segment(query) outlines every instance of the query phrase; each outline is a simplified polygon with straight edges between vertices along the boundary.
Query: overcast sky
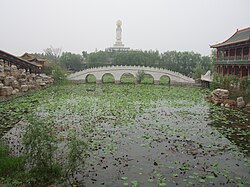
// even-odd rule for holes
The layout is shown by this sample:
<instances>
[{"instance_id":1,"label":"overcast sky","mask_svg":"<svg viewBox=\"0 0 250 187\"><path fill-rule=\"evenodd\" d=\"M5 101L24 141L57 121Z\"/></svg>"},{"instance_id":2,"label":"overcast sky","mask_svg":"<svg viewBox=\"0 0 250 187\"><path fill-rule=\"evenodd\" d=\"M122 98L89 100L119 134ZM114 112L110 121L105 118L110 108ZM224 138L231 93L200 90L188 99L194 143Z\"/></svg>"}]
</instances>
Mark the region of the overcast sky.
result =
<instances>
[{"instance_id":1,"label":"overcast sky","mask_svg":"<svg viewBox=\"0 0 250 187\"><path fill-rule=\"evenodd\" d=\"M116 22L119 18L122 22L122 42L128 47L134 49L151 50L158 50L162 52L169 50L186 51L192 51L200 53L204 55L209 55L211 51L209 45L223 41L229 37L238 29L250 27L250 0L0 0L0 49L12 53L16 55L20 55L26 52L35 53L42 53L45 48L52 46L56 48L62 48L62 51L69 51L75 53L80 53L83 51L91 52L96 50L104 50L115 43L115 36Z\"/></svg>"}]
</instances>

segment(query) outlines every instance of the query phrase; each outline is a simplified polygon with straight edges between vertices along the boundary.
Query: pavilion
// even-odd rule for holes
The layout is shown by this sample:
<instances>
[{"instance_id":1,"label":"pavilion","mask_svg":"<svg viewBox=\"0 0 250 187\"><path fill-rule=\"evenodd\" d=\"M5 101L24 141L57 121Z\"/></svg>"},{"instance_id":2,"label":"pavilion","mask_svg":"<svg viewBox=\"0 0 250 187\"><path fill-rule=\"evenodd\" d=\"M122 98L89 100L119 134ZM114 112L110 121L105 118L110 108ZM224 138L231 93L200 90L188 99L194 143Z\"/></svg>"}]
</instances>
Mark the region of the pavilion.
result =
<instances>
[{"instance_id":1,"label":"pavilion","mask_svg":"<svg viewBox=\"0 0 250 187\"><path fill-rule=\"evenodd\" d=\"M215 63L216 67L217 73L223 75L223 76L228 75L235 75L241 78L245 76L246 76L250 77L250 27L244 29L238 30L228 39L223 42L213 45L209 46L212 48L216 48L217 50L217 58Z\"/></svg>"}]
</instances>

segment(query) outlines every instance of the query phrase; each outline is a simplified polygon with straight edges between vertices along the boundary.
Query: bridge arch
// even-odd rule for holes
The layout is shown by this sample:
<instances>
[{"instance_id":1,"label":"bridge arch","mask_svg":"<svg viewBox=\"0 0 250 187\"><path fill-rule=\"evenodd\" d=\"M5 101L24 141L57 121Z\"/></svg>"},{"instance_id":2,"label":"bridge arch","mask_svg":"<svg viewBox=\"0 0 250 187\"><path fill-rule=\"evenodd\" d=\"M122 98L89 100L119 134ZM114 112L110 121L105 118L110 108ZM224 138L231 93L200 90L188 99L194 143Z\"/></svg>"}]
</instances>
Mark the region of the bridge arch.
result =
<instances>
[{"instance_id":1,"label":"bridge arch","mask_svg":"<svg viewBox=\"0 0 250 187\"><path fill-rule=\"evenodd\" d=\"M115 83L115 75L113 73L107 72L102 74L102 78L101 79L102 83Z\"/></svg>"},{"instance_id":2,"label":"bridge arch","mask_svg":"<svg viewBox=\"0 0 250 187\"><path fill-rule=\"evenodd\" d=\"M86 83L90 83L95 82L96 84L96 80L97 80L94 74L87 74L85 80Z\"/></svg>"},{"instance_id":3,"label":"bridge arch","mask_svg":"<svg viewBox=\"0 0 250 187\"><path fill-rule=\"evenodd\" d=\"M159 84L170 84L170 77L166 75L163 75L160 77Z\"/></svg>"},{"instance_id":4,"label":"bridge arch","mask_svg":"<svg viewBox=\"0 0 250 187\"><path fill-rule=\"evenodd\" d=\"M136 75L133 73L127 72L123 72L125 73L121 74L120 79L119 79L121 83L136 83ZM122 78L126 79L122 81ZM130 79L132 80L129 80Z\"/></svg>"},{"instance_id":5,"label":"bridge arch","mask_svg":"<svg viewBox=\"0 0 250 187\"><path fill-rule=\"evenodd\" d=\"M155 77L150 73L146 72L141 82L141 83L148 84L154 84L155 80Z\"/></svg>"}]
</instances>

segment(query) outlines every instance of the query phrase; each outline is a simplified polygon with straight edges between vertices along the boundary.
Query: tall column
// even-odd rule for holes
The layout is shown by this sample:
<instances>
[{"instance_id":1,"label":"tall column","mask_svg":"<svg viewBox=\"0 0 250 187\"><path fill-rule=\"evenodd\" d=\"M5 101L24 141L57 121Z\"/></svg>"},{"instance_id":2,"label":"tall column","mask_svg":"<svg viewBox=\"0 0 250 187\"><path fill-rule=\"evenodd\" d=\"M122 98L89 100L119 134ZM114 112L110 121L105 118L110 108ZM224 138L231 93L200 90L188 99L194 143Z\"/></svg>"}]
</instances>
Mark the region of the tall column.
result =
<instances>
[{"instance_id":1,"label":"tall column","mask_svg":"<svg viewBox=\"0 0 250 187\"><path fill-rule=\"evenodd\" d=\"M235 48L234 59L235 61L236 59L236 54L237 48Z\"/></svg>"},{"instance_id":2,"label":"tall column","mask_svg":"<svg viewBox=\"0 0 250 187\"><path fill-rule=\"evenodd\" d=\"M249 49L248 60L250 60L250 46L249 44Z\"/></svg>"},{"instance_id":3,"label":"tall column","mask_svg":"<svg viewBox=\"0 0 250 187\"><path fill-rule=\"evenodd\" d=\"M250 77L250 64L248 67L248 77Z\"/></svg>"},{"instance_id":4,"label":"tall column","mask_svg":"<svg viewBox=\"0 0 250 187\"><path fill-rule=\"evenodd\" d=\"M243 60L243 55L244 47L242 47L241 60Z\"/></svg>"},{"instance_id":5,"label":"tall column","mask_svg":"<svg viewBox=\"0 0 250 187\"><path fill-rule=\"evenodd\" d=\"M230 74L230 69L228 64L227 69L227 73L229 77Z\"/></svg>"},{"instance_id":6,"label":"tall column","mask_svg":"<svg viewBox=\"0 0 250 187\"><path fill-rule=\"evenodd\" d=\"M240 64L239 68L240 74L240 78L242 78L242 72L243 74L242 70L242 66Z\"/></svg>"}]
</instances>

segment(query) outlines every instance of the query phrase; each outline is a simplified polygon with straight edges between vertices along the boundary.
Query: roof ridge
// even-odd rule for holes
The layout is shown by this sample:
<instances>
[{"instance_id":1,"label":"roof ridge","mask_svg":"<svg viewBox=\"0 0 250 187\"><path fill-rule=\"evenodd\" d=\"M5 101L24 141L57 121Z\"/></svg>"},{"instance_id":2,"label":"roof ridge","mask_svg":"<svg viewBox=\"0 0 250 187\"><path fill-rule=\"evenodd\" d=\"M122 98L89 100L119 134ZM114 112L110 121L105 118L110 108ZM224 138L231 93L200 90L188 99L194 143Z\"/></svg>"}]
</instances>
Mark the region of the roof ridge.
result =
<instances>
[{"instance_id":1,"label":"roof ridge","mask_svg":"<svg viewBox=\"0 0 250 187\"><path fill-rule=\"evenodd\" d=\"M237 31L231 36L227 39L222 42L212 45L209 47L215 48L219 46L222 46L224 43L224 45L228 44L232 44L236 42L237 41L229 41L236 36L236 35L241 34L245 32L249 32L250 31L250 27L245 28L240 30L238 28ZM249 41L250 39L250 34L248 38L245 38L238 41Z\"/></svg>"},{"instance_id":2,"label":"roof ridge","mask_svg":"<svg viewBox=\"0 0 250 187\"><path fill-rule=\"evenodd\" d=\"M250 27L249 27L242 29L238 30L238 32L244 32L250 30Z\"/></svg>"}]
</instances>

